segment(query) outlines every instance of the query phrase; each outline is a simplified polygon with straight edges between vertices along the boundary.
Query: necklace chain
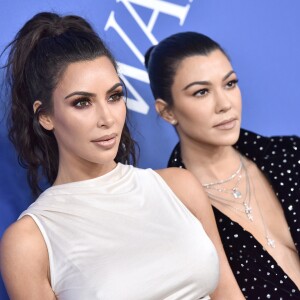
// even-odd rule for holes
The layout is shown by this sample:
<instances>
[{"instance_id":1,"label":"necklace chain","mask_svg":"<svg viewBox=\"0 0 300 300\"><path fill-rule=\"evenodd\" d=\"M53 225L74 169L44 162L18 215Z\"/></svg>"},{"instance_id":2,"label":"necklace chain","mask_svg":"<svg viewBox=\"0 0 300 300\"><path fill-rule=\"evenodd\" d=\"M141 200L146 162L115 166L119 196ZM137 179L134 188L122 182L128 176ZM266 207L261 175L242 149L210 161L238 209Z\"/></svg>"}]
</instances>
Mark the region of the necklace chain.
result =
<instances>
[{"instance_id":1,"label":"necklace chain","mask_svg":"<svg viewBox=\"0 0 300 300\"><path fill-rule=\"evenodd\" d=\"M253 185L250 181L247 168L244 164L242 156L240 156L240 165L236 172L226 179L204 184L201 185L205 188L208 195L211 199L232 210L236 213L242 212L246 215L249 221L253 222L254 218L253 217L251 203L251 199L254 198L256 202L258 209L259 215L264 228L264 233L266 241L268 246L275 248L275 242L269 235L268 230L266 225L258 202L255 195L255 191ZM244 195L238 187L242 179L243 171L245 175L245 179L246 189ZM237 177L236 181L232 188L222 187L223 184L233 181ZM229 195L230 198L226 197L225 198L223 194ZM251 193L252 189L253 189L254 194ZM242 198L242 201L237 201Z\"/></svg>"},{"instance_id":2,"label":"necklace chain","mask_svg":"<svg viewBox=\"0 0 300 300\"><path fill-rule=\"evenodd\" d=\"M253 195L257 205L260 218L264 228L264 232L265 238L267 242L267 245L272 248L275 248L275 240L270 237L269 234L268 229L265 223L263 215L261 211L261 209L258 201L255 194L255 189L253 188L253 191L254 195ZM251 185L254 186L253 185L250 181L250 176L249 178L248 172L246 167L244 167L245 169L246 178L248 182L248 184L250 188L250 193L251 191Z\"/></svg>"},{"instance_id":3,"label":"necklace chain","mask_svg":"<svg viewBox=\"0 0 300 300\"><path fill-rule=\"evenodd\" d=\"M214 182L202 184L203 187L208 188L212 186L219 185L226 183L234 179L241 171L243 166L242 162L242 158L240 156L240 164L238 170L229 177L227 179L221 180Z\"/></svg>"}]
</instances>

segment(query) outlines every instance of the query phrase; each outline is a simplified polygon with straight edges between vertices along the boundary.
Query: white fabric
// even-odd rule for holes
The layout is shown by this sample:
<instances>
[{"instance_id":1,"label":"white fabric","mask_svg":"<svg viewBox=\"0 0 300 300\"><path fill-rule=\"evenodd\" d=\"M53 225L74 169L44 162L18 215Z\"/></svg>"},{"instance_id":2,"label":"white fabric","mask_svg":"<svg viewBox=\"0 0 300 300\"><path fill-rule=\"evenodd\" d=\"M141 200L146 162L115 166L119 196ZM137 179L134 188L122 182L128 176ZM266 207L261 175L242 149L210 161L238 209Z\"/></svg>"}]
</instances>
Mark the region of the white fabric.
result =
<instances>
[{"instance_id":1,"label":"white fabric","mask_svg":"<svg viewBox=\"0 0 300 300\"><path fill-rule=\"evenodd\" d=\"M200 223L181 202L158 174L150 169L144 170L124 165L118 164L115 169L103 176L93 179L55 186L48 189L20 216L31 215L40 229L48 248L52 287L58 299L69 300L116 299L121 300L202 299L210 299L208 294L212 292L217 284L219 272L218 258L214 246L204 231Z\"/></svg>"}]
</instances>

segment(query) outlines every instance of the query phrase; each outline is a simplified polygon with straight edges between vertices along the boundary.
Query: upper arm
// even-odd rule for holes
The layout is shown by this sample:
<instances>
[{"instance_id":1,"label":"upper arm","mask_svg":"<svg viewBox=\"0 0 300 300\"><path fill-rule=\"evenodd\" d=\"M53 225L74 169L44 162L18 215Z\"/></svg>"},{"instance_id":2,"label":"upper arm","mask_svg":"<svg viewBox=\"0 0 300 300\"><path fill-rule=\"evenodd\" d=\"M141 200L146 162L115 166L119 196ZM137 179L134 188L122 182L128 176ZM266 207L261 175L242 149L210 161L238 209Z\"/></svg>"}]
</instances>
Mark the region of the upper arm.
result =
<instances>
[{"instance_id":1,"label":"upper arm","mask_svg":"<svg viewBox=\"0 0 300 300\"><path fill-rule=\"evenodd\" d=\"M198 219L201 223L206 233L213 243L217 251L220 263L220 277L219 284L212 296L212 299L244 299L232 272L230 267L220 238L215 219L211 204L200 183L195 176L190 173L189 171L177 168L170 168L168 169L158 170L157 172L166 182L177 196L183 203Z\"/></svg>"},{"instance_id":2,"label":"upper arm","mask_svg":"<svg viewBox=\"0 0 300 300\"><path fill-rule=\"evenodd\" d=\"M219 236L215 220L210 201L209 200L201 185L194 175L188 171L183 169L175 168L169 168L156 171L166 182L176 195L183 203L195 216L201 223L209 237L215 244L218 240Z\"/></svg>"},{"instance_id":3,"label":"upper arm","mask_svg":"<svg viewBox=\"0 0 300 300\"><path fill-rule=\"evenodd\" d=\"M11 299L19 300L20 299L24 300L29 299L33 300L38 299L56 299L50 286L49 279L49 262L47 248L43 238L37 226L31 217L25 216L7 229L2 238L0 246L0 266L3 279L8 293Z\"/></svg>"},{"instance_id":4,"label":"upper arm","mask_svg":"<svg viewBox=\"0 0 300 300\"><path fill-rule=\"evenodd\" d=\"M214 221L214 218L210 202L201 185L193 174L187 170L179 168L166 168L168 169L155 170L165 181L173 191L176 195L183 203L200 221L205 223L205 220L212 218Z\"/></svg>"}]
</instances>

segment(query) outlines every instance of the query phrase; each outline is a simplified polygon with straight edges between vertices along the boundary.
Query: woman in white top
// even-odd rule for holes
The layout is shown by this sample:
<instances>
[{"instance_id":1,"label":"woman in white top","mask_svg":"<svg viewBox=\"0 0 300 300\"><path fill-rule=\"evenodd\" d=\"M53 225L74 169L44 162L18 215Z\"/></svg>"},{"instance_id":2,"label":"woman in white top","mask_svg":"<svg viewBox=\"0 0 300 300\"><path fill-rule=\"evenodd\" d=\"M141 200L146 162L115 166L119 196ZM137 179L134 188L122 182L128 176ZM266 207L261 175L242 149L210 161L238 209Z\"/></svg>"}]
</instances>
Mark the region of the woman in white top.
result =
<instances>
[{"instance_id":1,"label":"woman in white top","mask_svg":"<svg viewBox=\"0 0 300 300\"><path fill-rule=\"evenodd\" d=\"M211 207L195 178L185 170L169 169L155 171L139 169L126 164L134 161L134 146L126 122L126 108L123 84L118 76L116 63L109 51L87 22L78 16L62 16L52 13L40 13L28 21L21 29L12 43L8 61L11 90L10 138L18 151L20 161L28 170L28 179L33 192L40 196L4 234L1 244L1 272L11 299L73 299L211 299L241 299L242 297L225 257L217 231ZM51 187L42 192L39 183L42 174L46 175Z\"/></svg>"}]
</instances>

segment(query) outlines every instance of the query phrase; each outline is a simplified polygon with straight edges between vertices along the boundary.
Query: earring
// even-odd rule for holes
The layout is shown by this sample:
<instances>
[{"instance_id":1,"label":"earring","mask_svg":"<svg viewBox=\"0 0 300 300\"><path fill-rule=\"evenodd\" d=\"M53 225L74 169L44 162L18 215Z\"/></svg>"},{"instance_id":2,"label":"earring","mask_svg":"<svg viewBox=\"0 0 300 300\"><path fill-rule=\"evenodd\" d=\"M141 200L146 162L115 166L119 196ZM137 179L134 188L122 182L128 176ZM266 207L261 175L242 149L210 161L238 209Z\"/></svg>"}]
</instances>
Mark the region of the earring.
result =
<instances>
[{"instance_id":1,"label":"earring","mask_svg":"<svg viewBox=\"0 0 300 300\"><path fill-rule=\"evenodd\" d=\"M174 126L178 124L178 121L173 119L173 120L170 121L170 123Z\"/></svg>"}]
</instances>

